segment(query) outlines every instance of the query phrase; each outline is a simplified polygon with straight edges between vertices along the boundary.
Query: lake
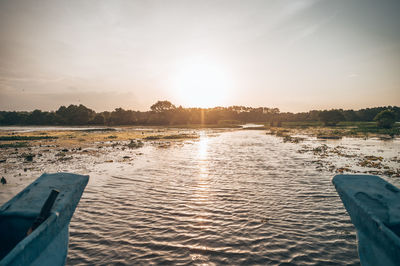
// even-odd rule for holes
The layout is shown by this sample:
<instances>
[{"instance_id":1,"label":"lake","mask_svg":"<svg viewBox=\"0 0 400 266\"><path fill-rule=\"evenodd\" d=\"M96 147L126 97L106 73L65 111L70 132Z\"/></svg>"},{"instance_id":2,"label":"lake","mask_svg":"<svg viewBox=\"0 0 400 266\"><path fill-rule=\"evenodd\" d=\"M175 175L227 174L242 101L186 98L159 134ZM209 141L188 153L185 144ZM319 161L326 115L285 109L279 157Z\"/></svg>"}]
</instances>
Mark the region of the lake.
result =
<instances>
[{"instance_id":1,"label":"lake","mask_svg":"<svg viewBox=\"0 0 400 266\"><path fill-rule=\"evenodd\" d=\"M277 265L359 265L355 230L331 181L337 169L346 168L345 172L363 172L374 171L369 165L360 166L360 160L366 156L379 156L382 163L394 170L399 168L400 143L398 139L390 141L348 138L324 141L309 137L300 143L284 143L281 138L267 134L261 130L229 130L225 132L198 129L199 139L170 142L166 145L159 142L146 142L143 148L131 150L111 148L106 152L92 156L83 155L75 157L67 162L59 162L49 165L42 164L30 173L30 179L35 179L43 172L66 171L90 175L90 180L71 222L70 229L70 243L67 265L147 265L151 264L198 265L240 264ZM2 202L13 193L23 188L21 180L20 185L15 185L2 195ZM382 177L398 186L399 178ZM318 153L321 146L325 153ZM123 156L128 159L119 160Z\"/></svg>"}]
</instances>

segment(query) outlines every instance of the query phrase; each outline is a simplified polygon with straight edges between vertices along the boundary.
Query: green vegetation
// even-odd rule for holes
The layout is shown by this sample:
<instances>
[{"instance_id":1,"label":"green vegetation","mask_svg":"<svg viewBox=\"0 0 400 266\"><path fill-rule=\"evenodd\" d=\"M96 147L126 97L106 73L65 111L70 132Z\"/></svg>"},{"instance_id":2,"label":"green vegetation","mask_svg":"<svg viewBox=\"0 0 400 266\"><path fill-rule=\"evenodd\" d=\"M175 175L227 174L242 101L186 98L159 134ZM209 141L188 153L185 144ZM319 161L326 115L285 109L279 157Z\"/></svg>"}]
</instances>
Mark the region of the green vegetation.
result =
<instances>
[{"instance_id":1,"label":"green vegetation","mask_svg":"<svg viewBox=\"0 0 400 266\"><path fill-rule=\"evenodd\" d=\"M204 129L209 128L207 129L216 128L242 128L242 126L241 125L233 124L229 124L220 123L216 124L188 124L170 125L164 127L173 128L192 129Z\"/></svg>"},{"instance_id":2,"label":"green vegetation","mask_svg":"<svg viewBox=\"0 0 400 266\"><path fill-rule=\"evenodd\" d=\"M281 126L283 127L290 128L301 128L318 127L323 126L323 123L319 121L292 121L288 122L283 122Z\"/></svg>"},{"instance_id":3,"label":"green vegetation","mask_svg":"<svg viewBox=\"0 0 400 266\"><path fill-rule=\"evenodd\" d=\"M174 134L170 135L167 135L163 136L163 139L185 139L197 137L197 135L185 134Z\"/></svg>"},{"instance_id":4,"label":"green vegetation","mask_svg":"<svg viewBox=\"0 0 400 266\"><path fill-rule=\"evenodd\" d=\"M0 144L0 148L18 148L29 147L29 144L26 142L13 142L15 143L10 143Z\"/></svg>"},{"instance_id":5,"label":"green vegetation","mask_svg":"<svg viewBox=\"0 0 400 266\"><path fill-rule=\"evenodd\" d=\"M377 123L377 126L381 128L385 128L388 129L392 128L396 121L396 113L391 110L387 109L387 110L382 111L377 114L374 119Z\"/></svg>"},{"instance_id":6,"label":"green vegetation","mask_svg":"<svg viewBox=\"0 0 400 266\"><path fill-rule=\"evenodd\" d=\"M143 139L147 140L158 140L162 138L162 136L160 135L155 135L151 136L148 136Z\"/></svg>"},{"instance_id":7,"label":"green vegetation","mask_svg":"<svg viewBox=\"0 0 400 266\"><path fill-rule=\"evenodd\" d=\"M319 119L323 122L325 126L334 126L341 121L345 120L345 118L341 111L339 110L325 110L320 112L319 113Z\"/></svg>"},{"instance_id":8,"label":"green vegetation","mask_svg":"<svg viewBox=\"0 0 400 266\"><path fill-rule=\"evenodd\" d=\"M23 136L13 135L10 135L6 136L0 136L0 141L9 141L26 140L37 140L50 139L54 139L58 138L55 136Z\"/></svg>"},{"instance_id":9,"label":"green vegetation","mask_svg":"<svg viewBox=\"0 0 400 266\"><path fill-rule=\"evenodd\" d=\"M160 113L163 112L172 110L176 109L175 105L168 101L158 101L158 102L154 104L150 107L151 111Z\"/></svg>"},{"instance_id":10,"label":"green vegetation","mask_svg":"<svg viewBox=\"0 0 400 266\"><path fill-rule=\"evenodd\" d=\"M398 135L400 135L400 125L398 124L394 124L392 128L384 128L380 127L375 123L370 123L366 122L362 123L360 122L355 124L356 127L351 129L349 133L350 135L353 134L361 133L365 134L370 133L381 134L393 136Z\"/></svg>"},{"instance_id":11,"label":"green vegetation","mask_svg":"<svg viewBox=\"0 0 400 266\"><path fill-rule=\"evenodd\" d=\"M323 122L319 121L311 122L298 121L298 122L283 122L281 128L302 129L312 128L316 129L321 128L330 129L330 135L338 135L342 136L349 135L349 136L362 134L365 135L369 133L389 135L392 136L396 135L400 135L400 124L395 122L391 128L385 128L378 126L376 122L350 121L343 121L339 122L334 126L324 126Z\"/></svg>"},{"instance_id":12,"label":"green vegetation","mask_svg":"<svg viewBox=\"0 0 400 266\"><path fill-rule=\"evenodd\" d=\"M128 125L181 127L188 128L237 127L241 124L254 123L265 124L264 128L277 127L299 127L303 128L324 126L342 128L354 127L348 134L355 134L359 132L372 132L382 134L398 135L398 128L393 121L400 121L400 107L380 107L357 110L344 110L340 109L303 112L299 113L281 112L276 108L260 107L256 108L240 106L205 108L189 108L177 107L168 101L158 101L150 107L150 111L142 112L118 108L111 112L102 112L98 113L82 105L61 106L56 112L45 112L38 110L31 112L15 112L0 111L0 125L90 125L113 126ZM110 131L114 129L103 128L92 130L105 131ZM371 126L364 124L359 123L371 123Z\"/></svg>"},{"instance_id":13,"label":"green vegetation","mask_svg":"<svg viewBox=\"0 0 400 266\"><path fill-rule=\"evenodd\" d=\"M112 131L116 131L116 129L114 128L95 128L91 129L79 130L82 132L105 132Z\"/></svg>"},{"instance_id":14,"label":"green vegetation","mask_svg":"<svg viewBox=\"0 0 400 266\"><path fill-rule=\"evenodd\" d=\"M143 139L148 140L152 140L169 139L190 139L199 137L196 135L190 134L186 134L182 133L184 134L180 134L164 135L156 135L148 136Z\"/></svg>"},{"instance_id":15,"label":"green vegetation","mask_svg":"<svg viewBox=\"0 0 400 266\"><path fill-rule=\"evenodd\" d=\"M126 146L129 148L133 149L140 148L144 146L144 143L140 140L130 140L130 141Z\"/></svg>"}]
</instances>

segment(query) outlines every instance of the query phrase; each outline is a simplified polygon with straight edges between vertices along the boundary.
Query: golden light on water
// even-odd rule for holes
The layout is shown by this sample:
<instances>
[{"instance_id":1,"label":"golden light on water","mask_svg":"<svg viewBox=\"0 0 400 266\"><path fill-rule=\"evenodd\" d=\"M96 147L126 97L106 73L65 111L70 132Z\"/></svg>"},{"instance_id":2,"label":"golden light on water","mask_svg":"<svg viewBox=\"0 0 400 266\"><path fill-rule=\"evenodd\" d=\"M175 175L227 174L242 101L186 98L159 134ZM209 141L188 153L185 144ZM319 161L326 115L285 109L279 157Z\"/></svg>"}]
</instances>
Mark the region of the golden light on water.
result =
<instances>
[{"instance_id":1,"label":"golden light on water","mask_svg":"<svg viewBox=\"0 0 400 266\"><path fill-rule=\"evenodd\" d=\"M198 154L198 159L201 161L205 161L203 160L207 159L208 144L209 140L205 133L203 132L201 132L200 135L199 145Z\"/></svg>"},{"instance_id":2,"label":"golden light on water","mask_svg":"<svg viewBox=\"0 0 400 266\"><path fill-rule=\"evenodd\" d=\"M210 185L209 168L208 166L209 162L208 153L209 143L209 139L205 132L200 132L200 138L198 144L198 150L197 154L196 159L198 163L198 176L196 179L196 185L194 186L192 200L198 205L205 206L209 204L210 200ZM199 211L194 220L196 226L200 228L205 228L209 225L210 217L206 211Z\"/></svg>"},{"instance_id":3,"label":"golden light on water","mask_svg":"<svg viewBox=\"0 0 400 266\"><path fill-rule=\"evenodd\" d=\"M205 178L208 177L208 170L209 172L208 165L208 149L209 139L204 132L201 132L200 135L199 145L198 154L197 159L198 157L198 163L200 172L200 176L201 178Z\"/></svg>"},{"instance_id":4,"label":"golden light on water","mask_svg":"<svg viewBox=\"0 0 400 266\"><path fill-rule=\"evenodd\" d=\"M200 136L200 137L197 156L199 176L194 195L195 200L198 201L202 201L207 200L208 196L209 185L209 181L208 176L209 178L208 157L208 145L209 140L205 133L201 131Z\"/></svg>"},{"instance_id":5,"label":"golden light on water","mask_svg":"<svg viewBox=\"0 0 400 266\"><path fill-rule=\"evenodd\" d=\"M224 105L229 97L229 91L231 82L230 79L222 66L210 59L200 57L198 58L192 58L181 63L173 81L173 89L176 96L183 105L187 107L197 107L206 108Z\"/></svg>"}]
</instances>

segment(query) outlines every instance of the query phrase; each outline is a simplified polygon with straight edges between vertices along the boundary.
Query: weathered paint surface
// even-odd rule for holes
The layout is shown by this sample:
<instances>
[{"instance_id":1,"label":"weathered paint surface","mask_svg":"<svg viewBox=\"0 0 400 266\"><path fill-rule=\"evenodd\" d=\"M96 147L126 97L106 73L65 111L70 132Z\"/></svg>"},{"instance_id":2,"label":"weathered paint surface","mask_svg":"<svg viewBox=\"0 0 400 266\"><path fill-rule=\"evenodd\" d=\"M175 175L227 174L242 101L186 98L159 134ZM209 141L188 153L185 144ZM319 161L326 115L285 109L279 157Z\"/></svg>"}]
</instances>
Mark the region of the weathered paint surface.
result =
<instances>
[{"instance_id":1,"label":"weathered paint surface","mask_svg":"<svg viewBox=\"0 0 400 266\"><path fill-rule=\"evenodd\" d=\"M359 257L362 265L400 265L400 190L394 186L377 176L367 175L336 175L332 181L346 208L357 231Z\"/></svg>"},{"instance_id":2,"label":"weathered paint surface","mask_svg":"<svg viewBox=\"0 0 400 266\"><path fill-rule=\"evenodd\" d=\"M80 199L90 176L79 175L67 173L57 173L55 174L44 174L9 201L0 208L0 265L64 265L66 259L68 247L68 228L70 220ZM40 212L41 208L49 195L52 189L57 189L60 193L55 202L50 215L41 225L28 236L25 235L27 231Z\"/></svg>"}]
</instances>

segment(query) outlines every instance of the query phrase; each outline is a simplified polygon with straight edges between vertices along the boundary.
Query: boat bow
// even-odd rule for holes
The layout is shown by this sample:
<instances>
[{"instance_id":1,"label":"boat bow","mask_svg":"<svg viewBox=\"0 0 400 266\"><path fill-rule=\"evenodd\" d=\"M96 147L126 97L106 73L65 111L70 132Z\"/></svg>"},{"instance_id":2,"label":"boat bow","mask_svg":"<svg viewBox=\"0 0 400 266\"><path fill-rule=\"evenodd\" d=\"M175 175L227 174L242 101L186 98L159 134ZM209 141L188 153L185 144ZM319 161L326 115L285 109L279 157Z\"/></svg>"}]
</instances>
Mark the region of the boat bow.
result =
<instances>
[{"instance_id":1,"label":"boat bow","mask_svg":"<svg viewBox=\"0 0 400 266\"><path fill-rule=\"evenodd\" d=\"M396 187L377 176L367 175L336 175L332 181L341 199L357 231L358 249L360 260L362 265L385 265L387 266L400 264L400 190Z\"/></svg>"},{"instance_id":2,"label":"boat bow","mask_svg":"<svg viewBox=\"0 0 400 266\"><path fill-rule=\"evenodd\" d=\"M88 182L89 176L79 175L67 173L57 173L55 174L44 174L9 201L0 208L0 265L64 265L66 258L68 246L68 233L69 223L84 190ZM48 218L35 229L31 234L27 235L28 231L38 216L44 203L53 189L59 191L59 195L55 201Z\"/></svg>"}]
</instances>

